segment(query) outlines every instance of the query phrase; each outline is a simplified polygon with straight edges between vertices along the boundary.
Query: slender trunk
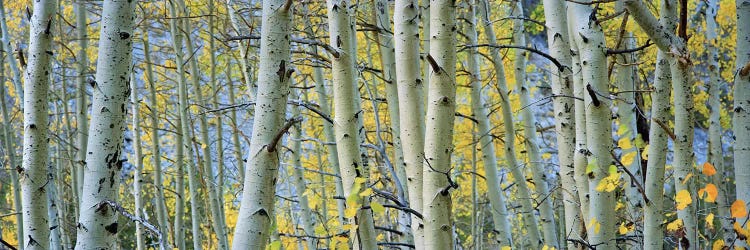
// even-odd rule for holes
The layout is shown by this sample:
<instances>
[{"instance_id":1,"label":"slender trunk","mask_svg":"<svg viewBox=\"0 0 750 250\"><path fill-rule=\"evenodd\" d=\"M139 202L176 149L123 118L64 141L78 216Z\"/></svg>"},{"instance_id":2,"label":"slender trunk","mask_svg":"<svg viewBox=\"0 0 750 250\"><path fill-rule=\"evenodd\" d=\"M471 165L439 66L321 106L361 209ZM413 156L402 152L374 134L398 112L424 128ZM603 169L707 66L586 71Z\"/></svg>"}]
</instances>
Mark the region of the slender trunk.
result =
<instances>
[{"instance_id":1,"label":"slender trunk","mask_svg":"<svg viewBox=\"0 0 750 250\"><path fill-rule=\"evenodd\" d=\"M244 177L245 171L243 159L242 154L242 146L239 139L241 133L237 119L237 113L236 109L231 109L229 113L229 118L232 123L232 145L234 149L235 164L237 169L238 179L238 183L244 183ZM226 67L227 69L228 86L227 86L229 102L230 106L234 106L236 101L235 93L235 89L234 82L230 79L232 66L231 65Z\"/></svg>"},{"instance_id":2,"label":"slender trunk","mask_svg":"<svg viewBox=\"0 0 750 250\"><path fill-rule=\"evenodd\" d=\"M575 23L577 18L572 11L566 11L568 22L568 35L571 54L572 77L573 87L572 93L575 98L574 103L575 146L573 158L574 170L574 178L579 197L579 204L585 228L589 220L589 210L590 206L588 176L587 175L588 157L586 136L587 132L585 127L586 119L584 96L584 86L582 74L575 72L581 72L582 68L580 60L580 50L576 42L576 35L573 31ZM581 232L582 238L587 239L587 232Z\"/></svg>"},{"instance_id":3,"label":"slender trunk","mask_svg":"<svg viewBox=\"0 0 750 250\"><path fill-rule=\"evenodd\" d=\"M178 100L181 138L180 145L183 155L188 155L186 161L178 161L178 164L182 165L187 168L188 182L190 197L191 226L193 246L194 250L201 250L203 243L202 236L200 211L202 211L202 204L198 192L198 186L197 171L191 143L191 135L192 127L190 123L188 100L188 90L184 67L183 38L184 35L182 30L185 19L176 19L170 19L170 31L172 36L173 48L175 52L175 63L177 68L178 80ZM170 2L170 12L175 18L184 15L184 8L177 9L178 7L176 2ZM176 242L181 241L177 237ZM177 217L182 214L176 214ZM178 170L180 174L183 172Z\"/></svg>"},{"instance_id":4,"label":"slender trunk","mask_svg":"<svg viewBox=\"0 0 750 250\"><path fill-rule=\"evenodd\" d=\"M255 54L252 50L252 46L250 46L251 40L239 40L240 56L240 64L242 68L242 72L243 78L248 89L248 93L253 100L256 97L257 87L253 81L251 62L250 57ZM229 21L232 26L239 35L249 35L250 31L243 24L243 20L235 6L234 0L227 0L227 12L229 17Z\"/></svg>"},{"instance_id":5,"label":"slender trunk","mask_svg":"<svg viewBox=\"0 0 750 250\"><path fill-rule=\"evenodd\" d=\"M133 26L135 1L118 0L105 2L103 7L102 26L100 37L95 90L92 105L92 122L89 132L88 150L86 160L86 173L84 181L78 228L77 249L115 248L118 228L116 211L101 202L109 200L116 201L116 195L119 185L119 173L123 164L122 146L125 115L125 107L129 94Z\"/></svg>"},{"instance_id":6,"label":"slender trunk","mask_svg":"<svg viewBox=\"0 0 750 250\"><path fill-rule=\"evenodd\" d=\"M258 95L252 135L246 168L245 179L237 225L235 229L233 249L262 249L269 240L269 230L275 217L273 211L276 179L279 167L279 156L276 144L280 140L275 138L283 124L283 118L285 114L287 97L289 93L290 70L290 31L291 15L289 9L292 2L284 0L263 0L263 15L261 35L261 45Z\"/></svg>"},{"instance_id":7,"label":"slender trunk","mask_svg":"<svg viewBox=\"0 0 750 250\"><path fill-rule=\"evenodd\" d=\"M77 99L76 103L77 107L76 115L77 133L76 145L78 149L75 161L76 175L74 181L77 185L75 188L74 193L80 204L83 185L84 171L87 148L88 136L88 96L86 92L87 86L86 80L89 65L87 56L87 50L88 38L87 27L86 8L83 1L76 1L75 9L76 17L76 32L79 45L79 55L85 55L77 57L77 69L78 73L77 80Z\"/></svg>"},{"instance_id":8,"label":"slender trunk","mask_svg":"<svg viewBox=\"0 0 750 250\"><path fill-rule=\"evenodd\" d=\"M668 51L669 56L667 60L669 61L672 80L672 87L674 91L674 115L675 119L674 134L676 138L674 144L674 167L675 193L686 192L690 194L695 181L688 176L693 174L694 164L693 142L694 128L694 112L692 88L692 68L689 61L685 37L677 37L672 29L667 29L658 23L656 19L647 9L641 0L624 0L625 6L639 25L661 50ZM683 209L678 209L678 218L682 220L684 226L685 236L679 241L683 245L698 245L697 233L696 202L696 195L689 195L690 203ZM687 6L680 6L686 9Z\"/></svg>"},{"instance_id":9,"label":"slender trunk","mask_svg":"<svg viewBox=\"0 0 750 250\"><path fill-rule=\"evenodd\" d=\"M47 175L48 167L48 91L51 54L47 52L52 50L51 44L52 38L51 29L53 13L56 9L56 1L52 0L34 2L33 14L30 20L30 31L28 59L29 59L24 77L24 123L22 168L19 169L22 200L22 206L23 218L24 233L23 241L18 243L24 245L25 249L48 249L49 233L47 208L48 206L46 185L49 180Z\"/></svg>"},{"instance_id":10,"label":"slender trunk","mask_svg":"<svg viewBox=\"0 0 750 250\"><path fill-rule=\"evenodd\" d=\"M164 191L164 184L161 161L161 154L159 129L160 125L159 120L159 109L157 100L156 83L154 79L150 55L150 44L148 38L148 31L143 31L143 38L144 62L146 84L149 86L149 96L151 127L152 161L154 167L153 178L153 182L156 190L155 199L156 202L155 207L158 224L162 234L164 248L169 249L171 248L169 241L170 232L166 202Z\"/></svg>"},{"instance_id":11,"label":"slender trunk","mask_svg":"<svg viewBox=\"0 0 750 250\"><path fill-rule=\"evenodd\" d=\"M216 192L219 207L218 212L220 216L219 220L223 231L228 233L225 216L224 205L224 191L225 173L223 135L223 126L222 115L217 115L215 119L216 125L216 134L218 139L216 142L217 155L216 166L217 172L215 194ZM219 107L219 97L220 87L217 83L216 74L216 65L217 67L215 40L215 36L210 36L209 41L210 65L210 82L212 93L212 105L215 109ZM209 34L215 34L214 15L214 0L209 0L208 6L209 10ZM227 248L229 248L228 243L228 239L226 239ZM227 238L228 236L223 237Z\"/></svg>"},{"instance_id":12,"label":"slender trunk","mask_svg":"<svg viewBox=\"0 0 750 250\"><path fill-rule=\"evenodd\" d=\"M2 112L3 122L3 141L8 162L11 169L18 169L20 166L17 160L15 141L16 136L14 131L12 121L11 123L8 107L8 99L4 98L8 95L5 84L1 84L0 87L0 95L3 99L0 103L0 108ZM22 200L18 172L16 171L10 171L11 181L13 189L13 202L15 211L22 211ZM16 234L18 243L22 243L24 238L24 226L22 213L17 213L15 217L16 221ZM2 52L3 57L12 56ZM23 244L19 244L19 249L24 249ZM2 82L5 83L4 79Z\"/></svg>"},{"instance_id":13,"label":"slender trunk","mask_svg":"<svg viewBox=\"0 0 750 250\"><path fill-rule=\"evenodd\" d=\"M536 121L531 109L525 108L521 110L522 125L524 128L525 143L528 160L527 166L531 169L533 181L535 182L536 196L539 201L539 219L541 220L543 237L544 241L543 245L558 248L556 229L552 201L547 181L546 171L542 165L542 159L538 144L539 142L536 132ZM517 91L520 91L520 100L521 106L526 107L531 106L530 89L526 77L526 51L518 49L516 50L515 67L515 79ZM526 41L524 27L523 12L523 7L521 1L516 1L516 5L512 13L514 17L513 32L514 43L518 46L526 46ZM538 224L529 224L535 226ZM518 187L522 188L523 184Z\"/></svg>"},{"instance_id":14,"label":"slender trunk","mask_svg":"<svg viewBox=\"0 0 750 250\"><path fill-rule=\"evenodd\" d=\"M132 121L133 145L134 153L132 157L134 160L133 164L135 168L133 182L134 190L133 194L135 199L135 208L134 215L138 217L142 218L145 210L143 204L142 183L143 161L141 141L140 133L141 129L140 124L140 114L139 110L140 106L138 94L138 90L135 76L131 72L131 89ZM145 250L144 229L142 223L136 223L136 246L138 250Z\"/></svg>"},{"instance_id":15,"label":"slender trunk","mask_svg":"<svg viewBox=\"0 0 750 250\"><path fill-rule=\"evenodd\" d=\"M597 191L596 188L600 182L606 181L612 161L611 152L612 148L610 100L603 98L598 94L608 93L609 88L604 35L601 27L593 18L593 8L588 5L569 3L568 10L576 19L569 32L574 35L579 51L579 58L581 66L581 73L587 93L583 95L585 104L586 119L585 126L586 132L587 150L590 155L587 170L589 181L590 208L588 226L588 237L590 244L600 244L600 249L612 249L616 247L614 213L615 197L613 192ZM576 125L584 127L584 122Z\"/></svg>"},{"instance_id":16,"label":"slender trunk","mask_svg":"<svg viewBox=\"0 0 750 250\"><path fill-rule=\"evenodd\" d=\"M228 238L222 213L223 207L220 202L214 175L210 146L209 133L209 127L205 112L198 113L199 121L200 141L202 152L202 160L198 161L204 174L204 180L206 184L209 198L209 210L211 214L213 232L218 242L218 249L224 250L229 248ZM202 107L207 107L202 91L200 81L201 75L195 56L190 56L189 61L193 92L195 93L198 105ZM186 47L187 51L195 51L192 38L186 34ZM184 31L190 32L192 28L189 20L184 20L183 27ZM187 10L183 1L179 1L180 8Z\"/></svg>"},{"instance_id":17,"label":"slender trunk","mask_svg":"<svg viewBox=\"0 0 750 250\"><path fill-rule=\"evenodd\" d=\"M362 180L366 184L369 170L363 163L360 147L364 136L360 103L361 101L359 93L355 68L356 60L355 30L351 20L351 15L347 0L327 0L330 40L337 52L332 58L332 65L334 92L334 107L336 114L334 118L334 129L337 146L340 172L345 197L348 197L354 193L353 197L358 197L355 181ZM372 211L369 207L369 198L364 198L361 204L347 204L348 206L361 205L357 210L350 223L357 226L356 232L349 233L355 249L376 249L376 235L373 223Z\"/></svg>"},{"instance_id":18,"label":"slender trunk","mask_svg":"<svg viewBox=\"0 0 750 250\"><path fill-rule=\"evenodd\" d=\"M637 130L637 120L635 96L636 84L637 86L636 77L635 56L632 54L623 54L616 57L618 61L616 68L615 84L620 98L617 102L617 117L619 121L617 135L618 133L618 146L621 150L623 160L630 155L634 155L632 162L623 162L628 170L632 173L635 178L625 182L625 197L631 214L637 217L640 217L639 213L644 201L636 183L641 181L643 176L641 169L641 160L640 151L634 143L640 136ZM635 45L635 41L631 33L625 33L621 45L618 49L632 49Z\"/></svg>"},{"instance_id":19,"label":"slender trunk","mask_svg":"<svg viewBox=\"0 0 750 250\"><path fill-rule=\"evenodd\" d=\"M737 200L740 200L746 203L750 202L750 125L750 112L750 74L750 0L736 0L737 16L737 23L736 70L739 74L735 76L734 105L734 116L733 123L734 135L736 136L734 150L734 171L735 175Z\"/></svg>"},{"instance_id":20,"label":"slender trunk","mask_svg":"<svg viewBox=\"0 0 750 250\"><path fill-rule=\"evenodd\" d=\"M293 157L292 162L292 176L296 193L298 198L298 205L300 209L300 213L303 235L315 235L313 224L312 212L309 206L309 202L306 190L307 184L304 175L304 170L301 159L302 157L302 146L301 140L303 131L301 124L291 127L291 140ZM315 238L307 238L306 240L307 249L316 249L317 244ZM300 111L298 106L295 105L291 107L292 118L296 118L300 117ZM299 94L294 91L293 95L299 97Z\"/></svg>"},{"instance_id":21,"label":"slender trunk","mask_svg":"<svg viewBox=\"0 0 750 250\"><path fill-rule=\"evenodd\" d=\"M468 68L471 75L471 103L473 115L477 121L477 126L479 138L478 142L481 146L482 158L486 181L488 194L494 229L496 232L497 242L501 247L506 246L512 246L511 227L508 218L507 206L501 184L497 168L497 164L498 160L496 156L495 144L492 135L492 127L490 121L488 108L489 104L483 100L482 89L482 78L480 68L480 56L477 48L471 48L468 60ZM478 25L476 17L478 13L476 5L472 6L468 17L469 23L467 32L469 43L474 44L478 43L477 27ZM487 8L486 2L479 3L483 8ZM498 74L497 77L505 77Z\"/></svg>"},{"instance_id":22,"label":"slender trunk","mask_svg":"<svg viewBox=\"0 0 750 250\"><path fill-rule=\"evenodd\" d=\"M0 32L2 32L2 36L0 39L2 43L2 50L9 54L6 58L12 74L10 80L13 85L16 92L16 95L19 99L20 97L19 104L23 110L24 101L23 88L21 78L22 78L21 73L19 69L18 63L12 55L12 51L16 51L12 48L11 41L11 36L8 30L6 16L5 17L6 11L2 2L0 2ZM20 249L24 249L22 245L20 245Z\"/></svg>"},{"instance_id":23,"label":"slender trunk","mask_svg":"<svg viewBox=\"0 0 750 250\"><path fill-rule=\"evenodd\" d=\"M421 52L419 55L420 60L422 61L421 66L422 73L421 78L416 78L422 80L421 90L421 105L422 109L419 117L425 118L426 114L426 110L425 106L427 105L428 97L426 92L429 88L430 82L430 66L426 56L429 54L430 46L430 22L431 18L430 11L430 0L421 0L421 4L419 6L421 12L416 12L421 19L420 22L422 26L422 34L420 39L422 43ZM415 19L409 19L410 23L418 28L419 24L416 24L416 16ZM420 125L424 135L426 122L421 122ZM425 156L422 153L422 158ZM397 32L396 35L400 35Z\"/></svg>"},{"instance_id":24,"label":"slender trunk","mask_svg":"<svg viewBox=\"0 0 750 250\"><path fill-rule=\"evenodd\" d=\"M419 41L419 28L417 23L412 21L419 17L419 7L416 0L396 0L394 14L395 53L394 57L400 120L398 120L404 157L403 161L406 174L406 184L409 201L409 207L421 213L423 204L422 185L422 171L424 152L424 117L416 114L424 114L424 92L423 79L420 75L420 64ZM411 215L411 228L416 249L423 250L424 228L422 220L415 215Z\"/></svg>"},{"instance_id":25,"label":"slender trunk","mask_svg":"<svg viewBox=\"0 0 750 250\"><path fill-rule=\"evenodd\" d=\"M454 117L456 102L456 52L455 47L456 23L456 7L453 0L430 0L430 52L427 56L431 69L425 130L423 177L423 185L424 249L452 249L453 243L450 188L455 188L455 184L451 178L451 158Z\"/></svg>"},{"instance_id":26,"label":"slender trunk","mask_svg":"<svg viewBox=\"0 0 750 250\"><path fill-rule=\"evenodd\" d=\"M564 208L564 229L563 238L560 238L561 246L568 246L566 238L583 240L585 235L580 205L579 190L576 185L574 161L575 149L575 115L573 93L572 59L568 31L568 23L564 0L545 0L543 4L547 29L547 36L550 55L556 58L566 67L561 70L550 72L550 78L552 83L553 103L557 141L558 157L560 169L559 173L562 197L562 201ZM562 226L559 230L563 230Z\"/></svg>"},{"instance_id":27,"label":"slender trunk","mask_svg":"<svg viewBox=\"0 0 750 250\"><path fill-rule=\"evenodd\" d=\"M175 129L177 130L174 144L175 144L175 162L176 168L175 185L176 193L175 198L174 227L173 242L176 248L181 249L186 249L186 240L184 228L184 214L185 216L184 206L185 202L183 197L185 197L184 178L184 166L185 166L183 137L182 122L182 117L178 114L176 124L177 124ZM180 112L179 106L177 108L178 113Z\"/></svg>"},{"instance_id":28,"label":"slender trunk","mask_svg":"<svg viewBox=\"0 0 750 250\"><path fill-rule=\"evenodd\" d=\"M393 161L392 163L401 186L399 189L404 192L399 197L405 197L407 201L409 196L405 159L401 137L400 120L401 122L400 112L399 97L397 85L397 76L393 30L391 23L391 18L388 1L384 0L375 0L375 23L379 29L377 40L379 46L381 66L383 73L382 75L385 82L386 99L390 121L390 129L393 146ZM397 222L399 231L403 232L398 242L413 243L413 235L411 231L411 215L407 212L399 209Z\"/></svg>"}]
</instances>

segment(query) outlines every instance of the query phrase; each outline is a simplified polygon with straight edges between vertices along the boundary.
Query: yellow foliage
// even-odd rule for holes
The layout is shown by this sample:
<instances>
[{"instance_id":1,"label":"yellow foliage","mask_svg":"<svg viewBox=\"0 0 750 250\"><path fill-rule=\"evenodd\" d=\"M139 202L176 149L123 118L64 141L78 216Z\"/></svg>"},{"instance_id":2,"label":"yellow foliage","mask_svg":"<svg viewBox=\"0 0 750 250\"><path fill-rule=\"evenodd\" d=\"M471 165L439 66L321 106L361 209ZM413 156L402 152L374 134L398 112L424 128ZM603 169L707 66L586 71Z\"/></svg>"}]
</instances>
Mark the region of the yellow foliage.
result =
<instances>
[{"instance_id":1,"label":"yellow foliage","mask_svg":"<svg viewBox=\"0 0 750 250\"><path fill-rule=\"evenodd\" d=\"M621 161L623 165L628 166L632 165L635 160L637 155L637 151L632 151L623 155Z\"/></svg>"},{"instance_id":2,"label":"yellow foliage","mask_svg":"<svg viewBox=\"0 0 750 250\"><path fill-rule=\"evenodd\" d=\"M709 162L705 162L703 165L703 168L702 173L707 176L713 176L717 172L714 166Z\"/></svg>"},{"instance_id":3,"label":"yellow foliage","mask_svg":"<svg viewBox=\"0 0 750 250\"><path fill-rule=\"evenodd\" d=\"M709 215L707 215L705 219L707 224L708 226L709 224L709 228L713 228L713 223L714 217L715 217L713 213L709 213Z\"/></svg>"},{"instance_id":4,"label":"yellow foliage","mask_svg":"<svg viewBox=\"0 0 750 250\"><path fill-rule=\"evenodd\" d=\"M681 190L676 194L675 198L676 206L678 210L681 210L685 208L690 204L692 203L692 198L690 194L687 190Z\"/></svg>"},{"instance_id":5,"label":"yellow foliage","mask_svg":"<svg viewBox=\"0 0 750 250\"><path fill-rule=\"evenodd\" d=\"M620 174L618 173L614 173L616 174L611 174L601 180L600 181L596 187L596 191L601 192L611 192L613 191L619 186L620 182Z\"/></svg>"},{"instance_id":6,"label":"yellow foliage","mask_svg":"<svg viewBox=\"0 0 750 250\"><path fill-rule=\"evenodd\" d=\"M742 225L738 222L734 222L733 227L734 230L737 235L746 238L750 238L750 233L747 229L742 227Z\"/></svg>"},{"instance_id":7,"label":"yellow foliage","mask_svg":"<svg viewBox=\"0 0 750 250\"><path fill-rule=\"evenodd\" d=\"M745 202L739 199L734 202L733 203L730 208L731 216L734 218L742 218L747 216L748 214L747 208Z\"/></svg>"},{"instance_id":8,"label":"yellow foliage","mask_svg":"<svg viewBox=\"0 0 750 250\"><path fill-rule=\"evenodd\" d=\"M593 229L595 234L598 234L600 230L601 224L597 221L596 217L592 217L588 225L587 224L588 228L589 228Z\"/></svg>"},{"instance_id":9,"label":"yellow foliage","mask_svg":"<svg viewBox=\"0 0 750 250\"><path fill-rule=\"evenodd\" d=\"M683 227L683 223L682 219L677 219L667 224L666 229L669 231L676 231L682 228Z\"/></svg>"},{"instance_id":10,"label":"yellow foliage","mask_svg":"<svg viewBox=\"0 0 750 250\"><path fill-rule=\"evenodd\" d=\"M718 195L718 190L717 188L714 184L708 183L705 188L703 188L698 191L699 195L699 197L703 198L705 193L705 198L704 198L706 202L715 202Z\"/></svg>"},{"instance_id":11,"label":"yellow foliage","mask_svg":"<svg viewBox=\"0 0 750 250\"><path fill-rule=\"evenodd\" d=\"M712 246L712 250L722 250L724 248L725 244L725 242L721 239L715 240Z\"/></svg>"},{"instance_id":12,"label":"yellow foliage","mask_svg":"<svg viewBox=\"0 0 750 250\"><path fill-rule=\"evenodd\" d=\"M650 145L651 144L646 144L641 154L641 158L644 160L648 160L648 153Z\"/></svg>"}]
</instances>

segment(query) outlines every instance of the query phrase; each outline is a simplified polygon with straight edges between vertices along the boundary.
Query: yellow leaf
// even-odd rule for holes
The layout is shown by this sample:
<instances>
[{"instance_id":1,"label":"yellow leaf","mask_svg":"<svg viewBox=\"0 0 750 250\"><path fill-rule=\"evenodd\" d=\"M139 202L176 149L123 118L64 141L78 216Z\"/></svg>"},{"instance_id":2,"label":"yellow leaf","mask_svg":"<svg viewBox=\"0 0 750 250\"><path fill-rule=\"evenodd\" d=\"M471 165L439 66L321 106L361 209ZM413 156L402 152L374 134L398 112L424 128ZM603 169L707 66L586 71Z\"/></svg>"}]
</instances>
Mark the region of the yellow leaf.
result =
<instances>
[{"instance_id":1,"label":"yellow leaf","mask_svg":"<svg viewBox=\"0 0 750 250\"><path fill-rule=\"evenodd\" d=\"M675 195L675 200L677 204L676 206L678 210L681 210L685 208L690 204L692 203L692 198L690 194L687 190L681 190Z\"/></svg>"},{"instance_id":2,"label":"yellow leaf","mask_svg":"<svg viewBox=\"0 0 750 250\"><path fill-rule=\"evenodd\" d=\"M625 207L625 204L622 202L620 202L618 201L615 208L615 211L617 211Z\"/></svg>"},{"instance_id":3,"label":"yellow leaf","mask_svg":"<svg viewBox=\"0 0 750 250\"><path fill-rule=\"evenodd\" d=\"M384 206L379 203L375 201L372 201L370 204L371 209L372 207L373 212L377 214L382 213L383 213L385 209Z\"/></svg>"},{"instance_id":4,"label":"yellow leaf","mask_svg":"<svg viewBox=\"0 0 750 250\"><path fill-rule=\"evenodd\" d=\"M281 248L281 241L274 241L269 244L267 249L270 250L280 250Z\"/></svg>"},{"instance_id":5,"label":"yellow leaf","mask_svg":"<svg viewBox=\"0 0 750 250\"><path fill-rule=\"evenodd\" d=\"M615 190L619 185L620 180L620 176L618 173L614 173L600 180L596 188L596 191L601 192L611 192Z\"/></svg>"},{"instance_id":6,"label":"yellow leaf","mask_svg":"<svg viewBox=\"0 0 750 250\"><path fill-rule=\"evenodd\" d=\"M644 148L641 154L641 158L644 160L648 160L648 153L650 145L651 144L647 144Z\"/></svg>"},{"instance_id":7,"label":"yellow leaf","mask_svg":"<svg viewBox=\"0 0 750 250\"><path fill-rule=\"evenodd\" d=\"M619 234L624 235L628 233L629 231L627 227L626 227L624 222L622 222L619 227L618 232L619 230Z\"/></svg>"},{"instance_id":8,"label":"yellow leaf","mask_svg":"<svg viewBox=\"0 0 750 250\"><path fill-rule=\"evenodd\" d=\"M366 197L369 196L373 194L373 192L372 188L368 188L366 189L360 193L358 194L362 197Z\"/></svg>"},{"instance_id":9,"label":"yellow leaf","mask_svg":"<svg viewBox=\"0 0 750 250\"><path fill-rule=\"evenodd\" d=\"M733 228L737 235L742 236L742 237L746 238L750 237L750 232L748 232L748 230L744 228L737 222L736 221L733 225Z\"/></svg>"},{"instance_id":10,"label":"yellow leaf","mask_svg":"<svg viewBox=\"0 0 750 250\"><path fill-rule=\"evenodd\" d=\"M631 138L626 137L622 137L618 142L618 147L619 147L624 150L626 150L632 148L632 143L630 139Z\"/></svg>"},{"instance_id":11,"label":"yellow leaf","mask_svg":"<svg viewBox=\"0 0 750 250\"><path fill-rule=\"evenodd\" d=\"M355 216L358 209L358 208L354 206L350 206L346 208L344 212L344 217L347 218L353 218Z\"/></svg>"},{"instance_id":12,"label":"yellow leaf","mask_svg":"<svg viewBox=\"0 0 750 250\"><path fill-rule=\"evenodd\" d=\"M513 249L509 246L503 246L499 249L504 250L510 250Z\"/></svg>"},{"instance_id":13,"label":"yellow leaf","mask_svg":"<svg viewBox=\"0 0 750 250\"><path fill-rule=\"evenodd\" d=\"M621 161L623 165L628 166L632 165L637 155L637 151L632 151L623 155Z\"/></svg>"},{"instance_id":14,"label":"yellow leaf","mask_svg":"<svg viewBox=\"0 0 750 250\"><path fill-rule=\"evenodd\" d=\"M318 224L314 229L314 233L317 235L326 235L327 233L327 232L323 224Z\"/></svg>"},{"instance_id":15,"label":"yellow leaf","mask_svg":"<svg viewBox=\"0 0 750 250\"><path fill-rule=\"evenodd\" d=\"M682 184L688 183L687 182L693 175L692 173L688 173L682 181Z\"/></svg>"},{"instance_id":16,"label":"yellow leaf","mask_svg":"<svg viewBox=\"0 0 750 250\"><path fill-rule=\"evenodd\" d=\"M705 219L707 224L708 224L710 228L714 228L713 227L714 214L713 213L709 213L706 217Z\"/></svg>"},{"instance_id":17,"label":"yellow leaf","mask_svg":"<svg viewBox=\"0 0 750 250\"><path fill-rule=\"evenodd\" d=\"M550 159L551 158L551 154L549 153L544 153L542 156L542 158L546 160L546 159Z\"/></svg>"},{"instance_id":18,"label":"yellow leaf","mask_svg":"<svg viewBox=\"0 0 750 250\"><path fill-rule=\"evenodd\" d=\"M666 228L667 228L668 231L676 231L683 227L683 223L682 219L676 219L675 221L668 223Z\"/></svg>"},{"instance_id":19,"label":"yellow leaf","mask_svg":"<svg viewBox=\"0 0 750 250\"><path fill-rule=\"evenodd\" d=\"M748 214L747 208L745 202L742 200L738 199L730 206L731 216L734 218L742 218L747 216Z\"/></svg>"},{"instance_id":20,"label":"yellow leaf","mask_svg":"<svg viewBox=\"0 0 750 250\"><path fill-rule=\"evenodd\" d=\"M707 202L715 202L718 195L718 190L717 188L714 184L708 183L705 188L703 188L698 191L699 197L704 197L704 194L706 194L704 200Z\"/></svg>"},{"instance_id":21,"label":"yellow leaf","mask_svg":"<svg viewBox=\"0 0 750 250\"><path fill-rule=\"evenodd\" d=\"M597 221L596 217L592 217L590 222L589 223L588 227L593 229L594 230L594 234L598 234L600 230L600 226L601 226L599 222Z\"/></svg>"},{"instance_id":22,"label":"yellow leaf","mask_svg":"<svg viewBox=\"0 0 750 250\"><path fill-rule=\"evenodd\" d=\"M711 176L715 174L717 172L715 168L711 163L707 162L705 162L703 166L703 168L702 173L707 176Z\"/></svg>"},{"instance_id":23,"label":"yellow leaf","mask_svg":"<svg viewBox=\"0 0 750 250\"><path fill-rule=\"evenodd\" d=\"M712 246L712 250L722 250L724 247L724 241L721 239L719 239L715 241Z\"/></svg>"}]
</instances>

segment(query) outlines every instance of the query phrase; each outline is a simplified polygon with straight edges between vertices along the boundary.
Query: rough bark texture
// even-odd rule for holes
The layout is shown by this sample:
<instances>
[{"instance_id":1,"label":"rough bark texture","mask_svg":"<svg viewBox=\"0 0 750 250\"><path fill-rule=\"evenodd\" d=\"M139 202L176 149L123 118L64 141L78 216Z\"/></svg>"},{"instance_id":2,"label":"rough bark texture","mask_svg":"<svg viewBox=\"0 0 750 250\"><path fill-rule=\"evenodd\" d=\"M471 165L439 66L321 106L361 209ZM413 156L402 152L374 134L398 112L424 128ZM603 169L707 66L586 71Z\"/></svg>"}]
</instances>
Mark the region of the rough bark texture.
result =
<instances>
[{"instance_id":1,"label":"rough bark texture","mask_svg":"<svg viewBox=\"0 0 750 250\"><path fill-rule=\"evenodd\" d=\"M34 1L33 12L30 21L30 31L28 55L28 62L24 76L24 108L23 117L24 125L22 166L19 170L22 202L23 224L24 237L22 243L25 249L48 249L50 231L48 225L47 202L48 160L48 91L50 83L51 66L50 61L52 55L51 40L52 42L51 26L56 7L56 1L52 0Z\"/></svg>"},{"instance_id":2,"label":"rough bark texture","mask_svg":"<svg viewBox=\"0 0 750 250\"><path fill-rule=\"evenodd\" d=\"M95 89L93 96L91 126L89 130L88 150L87 154L79 221L76 249L112 249L117 247L116 235L119 230L116 211L102 202L109 200L116 201L116 196L119 184L119 175L123 162L122 145L126 111L125 107L130 93L130 80L131 58L135 1L123 0L114 0L104 2L103 9Z\"/></svg>"},{"instance_id":3,"label":"rough bark texture","mask_svg":"<svg viewBox=\"0 0 750 250\"><path fill-rule=\"evenodd\" d=\"M734 122L733 126L736 139L734 150L734 163L736 186L737 200L741 200L747 204L750 200L750 112L750 73L749 75L750 63L750 0L736 0L737 14L737 27L736 66L737 74L735 78L734 103Z\"/></svg>"}]
</instances>

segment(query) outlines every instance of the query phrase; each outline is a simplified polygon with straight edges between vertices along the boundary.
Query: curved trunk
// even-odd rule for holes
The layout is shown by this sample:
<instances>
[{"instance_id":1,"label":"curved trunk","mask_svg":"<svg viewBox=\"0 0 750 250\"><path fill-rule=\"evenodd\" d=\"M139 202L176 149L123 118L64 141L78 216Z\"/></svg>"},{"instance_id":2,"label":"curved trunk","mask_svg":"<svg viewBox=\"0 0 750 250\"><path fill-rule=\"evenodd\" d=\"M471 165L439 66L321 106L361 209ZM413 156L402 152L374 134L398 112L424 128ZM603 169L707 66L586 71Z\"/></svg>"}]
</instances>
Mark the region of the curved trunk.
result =
<instances>
[{"instance_id":1,"label":"curved trunk","mask_svg":"<svg viewBox=\"0 0 750 250\"><path fill-rule=\"evenodd\" d=\"M279 166L279 152L275 144L280 140L275 138L282 126L289 90L290 74L287 70L291 68L290 57L290 32L291 14L288 10L292 1L280 0L263 0L263 16L261 34L260 68L259 72L258 97L255 112L252 135L246 168L245 179L237 225L235 229L233 249L263 249L270 238L269 231L275 219L273 215L275 187Z\"/></svg>"},{"instance_id":2,"label":"curved trunk","mask_svg":"<svg viewBox=\"0 0 750 250\"><path fill-rule=\"evenodd\" d=\"M109 200L116 201L116 195L119 185L119 173L123 165L122 145L126 102L130 93L129 84L131 64L132 39L135 1L123 0L105 1L103 9L97 69L95 90L93 96L91 126L89 132L88 150L86 160L86 173L84 181L78 228L77 249L112 249L117 247L116 235L118 231L117 216L115 210L102 202Z\"/></svg>"}]
</instances>

